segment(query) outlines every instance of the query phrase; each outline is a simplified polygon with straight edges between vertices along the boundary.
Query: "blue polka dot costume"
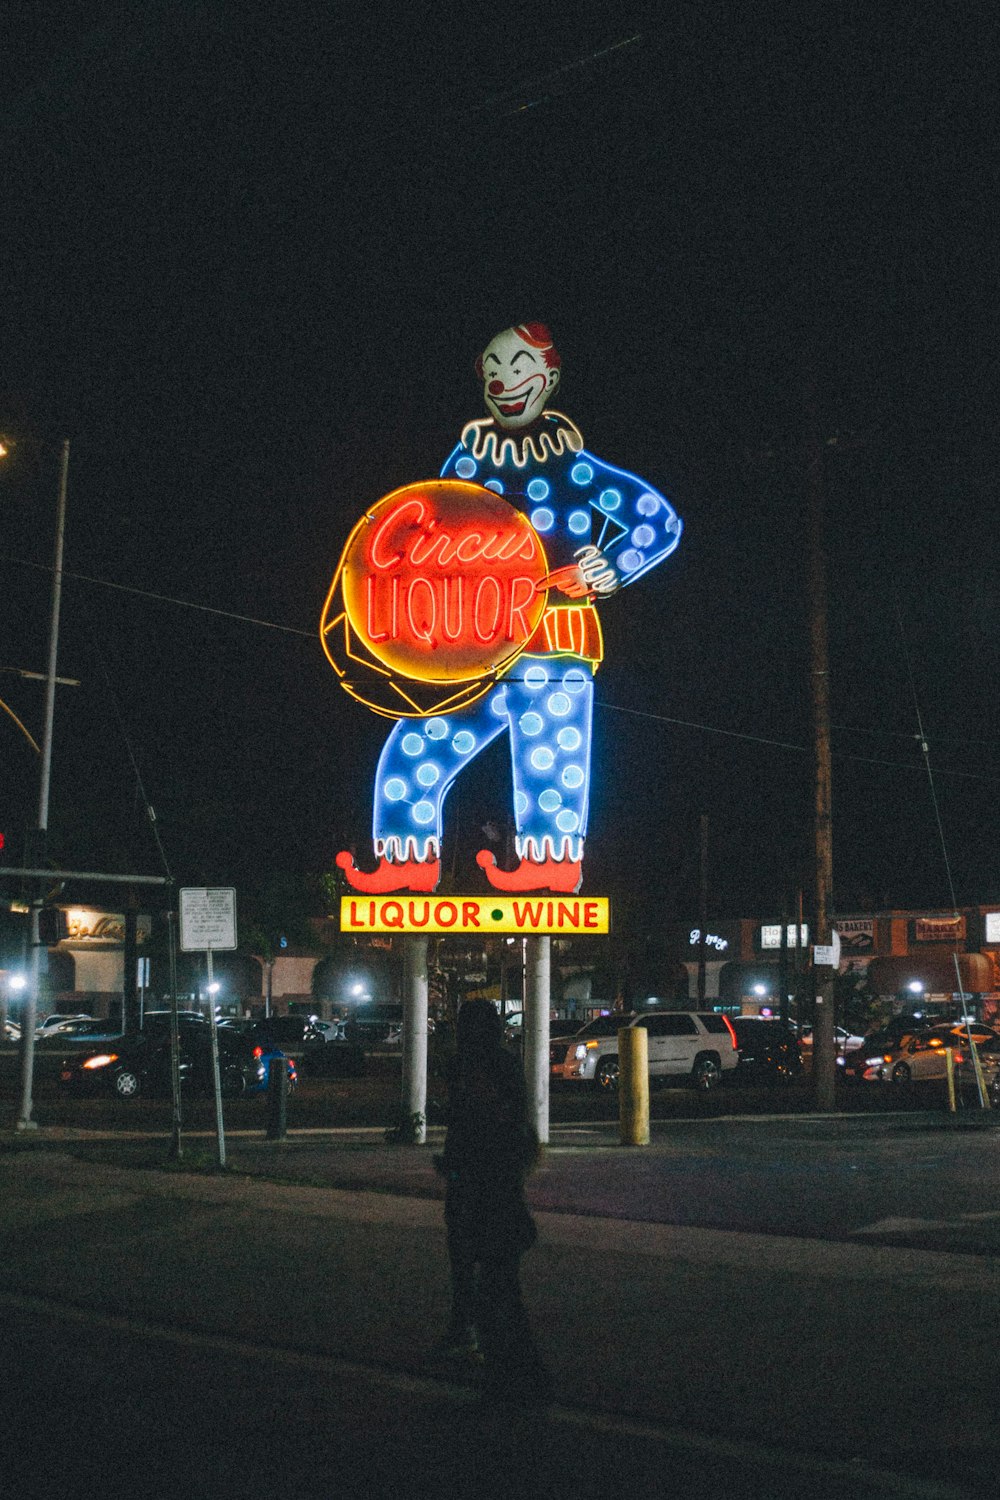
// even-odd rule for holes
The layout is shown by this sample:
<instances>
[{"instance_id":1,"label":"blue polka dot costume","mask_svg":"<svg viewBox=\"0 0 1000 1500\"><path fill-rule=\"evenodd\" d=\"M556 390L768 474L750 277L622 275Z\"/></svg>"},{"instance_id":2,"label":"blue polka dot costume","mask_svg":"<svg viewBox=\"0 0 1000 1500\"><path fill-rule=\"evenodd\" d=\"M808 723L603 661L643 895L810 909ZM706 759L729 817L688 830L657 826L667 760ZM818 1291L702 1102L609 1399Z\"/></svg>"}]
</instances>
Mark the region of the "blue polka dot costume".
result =
<instances>
[{"instance_id":1,"label":"blue polka dot costume","mask_svg":"<svg viewBox=\"0 0 1000 1500\"><path fill-rule=\"evenodd\" d=\"M373 824L375 852L395 862L439 858L445 796L459 772L502 732L509 736L512 760L516 849L522 861L581 861L587 826L594 674L602 656L599 622L590 597L569 598L552 588L542 625L501 683L474 704L453 713L397 723L386 742L377 769ZM667 499L635 475L605 463L586 451L579 430L559 412L548 411L527 431L506 432L489 417L470 422L441 470L441 477L472 481L498 493L526 514L542 539L551 571L582 566L596 598L635 582L674 551L680 539L682 524Z\"/></svg>"}]
</instances>

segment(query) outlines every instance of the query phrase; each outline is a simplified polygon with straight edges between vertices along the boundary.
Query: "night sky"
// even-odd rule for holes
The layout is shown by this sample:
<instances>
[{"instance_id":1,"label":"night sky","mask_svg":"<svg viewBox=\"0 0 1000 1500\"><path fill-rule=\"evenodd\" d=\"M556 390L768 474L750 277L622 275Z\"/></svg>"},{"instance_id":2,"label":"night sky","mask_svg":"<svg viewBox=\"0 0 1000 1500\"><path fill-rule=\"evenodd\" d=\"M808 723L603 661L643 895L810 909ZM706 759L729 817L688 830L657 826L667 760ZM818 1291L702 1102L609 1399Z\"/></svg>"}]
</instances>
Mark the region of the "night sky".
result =
<instances>
[{"instance_id":1,"label":"night sky","mask_svg":"<svg viewBox=\"0 0 1000 1500\"><path fill-rule=\"evenodd\" d=\"M179 4L33 5L8 18L0 61L2 300L0 423L19 443L0 473L0 667L45 670L60 439L72 440L59 671L82 685L58 690L50 819L52 860L77 868L163 872L137 789L137 769L172 873L183 883L252 884L271 871L321 871L348 845L370 865L370 785L386 725L340 690L317 642L318 617L345 537L364 507L399 484L435 475L466 421L483 411L472 362L492 335L512 322L547 321L564 361L557 400L599 457L637 472L670 497L686 523L676 555L602 610L608 654L598 677L595 773L584 886L650 923L696 911L699 814L710 816L710 905L718 916L772 912L809 874L812 813L804 457L810 387L824 453L834 762L834 884L837 909L951 904L949 870L958 901L1000 900L997 726L1000 643L993 537L997 480L996 6L643 4L522 7ZM510 767L502 740L452 790L445 860L464 889L480 890L481 826L506 817ZM37 810L37 759L7 716L0 716L0 823L14 864ZM44 687L4 672L0 695L40 739ZM915 736L920 721L929 741L937 809Z\"/></svg>"}]
</instances>

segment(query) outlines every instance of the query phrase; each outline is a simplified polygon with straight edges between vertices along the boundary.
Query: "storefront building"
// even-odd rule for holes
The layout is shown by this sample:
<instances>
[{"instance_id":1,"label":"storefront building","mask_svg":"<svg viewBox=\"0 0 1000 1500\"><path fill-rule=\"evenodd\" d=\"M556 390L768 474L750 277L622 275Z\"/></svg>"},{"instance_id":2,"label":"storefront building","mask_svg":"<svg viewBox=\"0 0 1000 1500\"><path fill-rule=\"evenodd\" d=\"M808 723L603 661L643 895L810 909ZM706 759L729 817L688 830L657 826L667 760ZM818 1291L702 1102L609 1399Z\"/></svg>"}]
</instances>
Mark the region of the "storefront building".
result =
<instances>
[{"instance_id":1,"label":"storefront building","mask_svg":"<svg viewBox=\"0 0 1000 1500\"><path fill-rule=\"evenodd\" d=\"M930 1015L960 1008L963 994L967 1008L977 1017L992 1021L1000 1012L1000 907L978 906L955 912L900 910L850 914L833 919L840 949L837 970L842 989L851 989L903 1011L922 1011ZM778 1014L784 994L793 1004L811 995L810 951L813 938L807 922L741 919L707 923L704 944L697 925L677 924L667 951L682 960L689 976L689 997L697 999L702 971L705 1003L739 1014Z\"/></svg>"}]
</instances>

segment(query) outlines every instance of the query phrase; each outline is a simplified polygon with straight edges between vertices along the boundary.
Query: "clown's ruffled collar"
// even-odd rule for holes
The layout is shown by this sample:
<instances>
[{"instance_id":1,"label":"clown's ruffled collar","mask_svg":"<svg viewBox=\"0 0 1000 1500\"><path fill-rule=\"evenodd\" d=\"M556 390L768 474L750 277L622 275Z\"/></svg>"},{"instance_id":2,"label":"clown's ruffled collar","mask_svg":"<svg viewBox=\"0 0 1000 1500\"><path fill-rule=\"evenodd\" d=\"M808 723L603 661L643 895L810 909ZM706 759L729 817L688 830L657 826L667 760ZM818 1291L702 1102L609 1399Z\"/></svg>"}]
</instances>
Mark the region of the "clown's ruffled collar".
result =
<instances>
[{"instance_id":1,"label":"clown's ruffled collar","mask_svg":"<svg viewBox=\"0 0 1000 1500\"><path fill-rule=\"evenodd\" d=\"M492 417L476 418L464 426L460 440L478 461L487 460L499 469L509 462L521 469L531 461L542 463L567 452L580 452L583 448L583 437L577 427L563 414L550 410L529 428L512 432L501 428Z\"/></svg>"}]
</instances>

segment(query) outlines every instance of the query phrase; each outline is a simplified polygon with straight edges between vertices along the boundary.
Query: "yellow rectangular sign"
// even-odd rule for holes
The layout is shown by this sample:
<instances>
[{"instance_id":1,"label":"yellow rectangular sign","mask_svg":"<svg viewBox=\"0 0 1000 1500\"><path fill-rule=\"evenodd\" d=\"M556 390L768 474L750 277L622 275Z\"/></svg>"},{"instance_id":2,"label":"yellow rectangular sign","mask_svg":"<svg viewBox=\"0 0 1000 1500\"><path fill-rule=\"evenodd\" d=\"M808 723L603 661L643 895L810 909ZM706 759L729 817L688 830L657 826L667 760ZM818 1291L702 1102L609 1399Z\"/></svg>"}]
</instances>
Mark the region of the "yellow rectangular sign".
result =
<instances>
[{"instance_id":1,"label":"yellow rectangular sign","mask_svg":"<svg viewBox=\"0 0 1000 1500\"><path fill-rule=\"evenodd\" d=\"M426 896L403 894L396 896L369 896L355 894L341 898L341 931L353 933L368 932L498 934L600 935L610 931L610 898L559 895L489 896Z\"/></svg>"}]
</instances>

